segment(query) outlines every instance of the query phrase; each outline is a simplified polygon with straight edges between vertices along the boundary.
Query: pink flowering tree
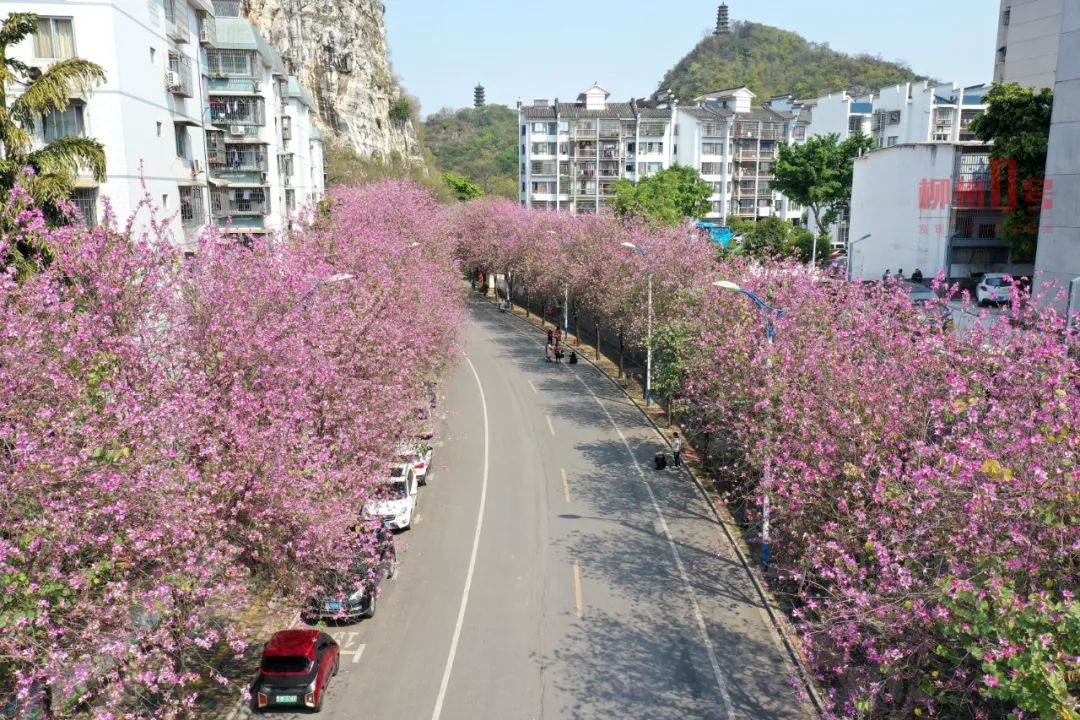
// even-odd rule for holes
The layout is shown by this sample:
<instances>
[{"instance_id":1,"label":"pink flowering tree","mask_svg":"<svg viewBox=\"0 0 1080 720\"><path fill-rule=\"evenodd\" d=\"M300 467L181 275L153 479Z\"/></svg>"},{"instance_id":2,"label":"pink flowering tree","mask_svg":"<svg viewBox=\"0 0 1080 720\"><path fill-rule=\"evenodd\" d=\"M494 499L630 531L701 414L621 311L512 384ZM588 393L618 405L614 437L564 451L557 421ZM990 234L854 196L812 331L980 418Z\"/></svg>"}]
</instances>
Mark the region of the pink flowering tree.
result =
<instances>
[{"instance_id":1,"label":"pink flowering tree","mask_svg":"<svg viewBox=\"0 0 1080 720\"><path fill-rule=\"evenodd\" d=\"M209 651L223 641L242 647L223 622L229 609L269 587L299 605L324 573L345 566L374 539L356 528L397 441L416 432L433 384L453 357L462 306L458 272L437 204L414 186L391 182L333 193L329 213L297 233L242 245L210 233L192 260L179 259L167 243L109 227L46 229L39 213L17 186L3 211L4 241L47 242L56 259L20 283L9 270L0 282L0 312L5 330L0 345L0 427L5 505L0 511L0 700L58 715L175 717L188 713L198 680L215 677Z\"/></svg>"}]
</instances>

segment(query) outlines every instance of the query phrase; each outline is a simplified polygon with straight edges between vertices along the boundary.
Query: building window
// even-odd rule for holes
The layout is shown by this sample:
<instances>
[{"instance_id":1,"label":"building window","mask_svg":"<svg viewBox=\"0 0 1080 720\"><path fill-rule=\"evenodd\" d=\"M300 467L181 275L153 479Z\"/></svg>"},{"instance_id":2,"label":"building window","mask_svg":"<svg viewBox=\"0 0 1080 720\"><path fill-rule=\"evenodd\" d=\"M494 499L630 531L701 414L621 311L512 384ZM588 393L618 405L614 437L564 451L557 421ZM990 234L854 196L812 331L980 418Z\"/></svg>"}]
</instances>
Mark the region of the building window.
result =
<instances>
[{"instance_id":1,"label":"building window","mask_svg":"<svg viewBox=\"0 0 1080 720\"><path fill-rule=\"evenodd\" d=\"M176 155L178 158L187 159L188 155L188 135L186 126L179 123L174 123L175 139Z\"/></svg>"},{"instance_id":2,"label":"building window","mask_svg":"<svg viewBox=\"0 0 1080 720\"><path fill-rule=\"evenodd\" d=\"M149 49L150 57L150 61L153 65L156 61L156 52L155 48L151 47Z\"/></svg>"},{"instance_id":3,"label":"building window","mask_svg":"<svg viewBox=\"0 0 1080 720\"><path fill-rule=\"evenodd\" d=\"M87 227L93 227L97 225L96 213L97 190L92 188L86 189L78 189L73 192L70 197L71 201L75 204L82 216L83 221Z\"/></svg>"},{"instance_id":4,"label":"building window","mask_svg":"<svg viewBox=\"0 0 1080 720\"><path fill-rule=\"evenodd\" d=\"M521 184L521 192L524 193L526 192L526 183L523 181Z\"/></svg>"},{"instance_id":5,"label":"building window","mask_svg":"<svg viewBox=\"0 0 1080 720\"><path fill-rule=\"evenodd\" d=\"M287 211L291 213L295 210L296 204L295 194L295 190L289 189L285 191L286 205Z\"/></svg>"},{"instance_id":6,"label":"building window","mask_svg":"<svg viewBox=\"0 0 1080 720\"><path fill-rule=\"evenodd\" d=\"M70 136L81 136L85 135L84 110L82 103L77 101L73 101L62 111L54 110L42 116L42 128L45 143L50 143L60 138Z\"/></svg>"},{"instance_id":7,"label":"building window","mask_svg":"<svg viewBox=\"0 0 1080 720\"><path fill-rule=\"evenodd\" d=\"M159 122L156 123L156 133L158 137L161 137L162 133L162 131L163 123L159 121Z\"/></svg>"},{"instance_id":8,"label":"building window","mask_svg":"<svg viewBox=\"0 0 1080 720\"><path fill-rule=\"evenodd\" d=\"M51 59L67 59L75 56L72 18L39 17L37 21L37 28L34 34L34 53L36 58Z\"/></svg>"},{"instance_id":9,"label":"building window","mask_svg":"<svg viewBox=\"0 0 1080 720\"><path fill-rule=\"evenodd\" d=\"M204 224L206 216L203 192L202 187L184 186L179 187L181 217L182 226L186 228L194 227Z\"/></svg>"},{"instance_id":10,"label":"building window","mask_svg":"<svg viewBox=\"0 0 1080 720\"><path fill-rule=\"evenodd\" d=\"M891 147L896 145L898 141L898 136L889 136L887 139L887 147Z\"/></svg>"},{"instance_id":11,"label":"building window","mask_svg":"<svg viewBox=\"0 0 1080 720\"><path fill-rule=\"evenodd\" d=\"M162 195L162 200L161 207L164 211L169 209L169 196L167 193Z\"/></svg>"},{"instance_id":12,"label":"building window","mask_svg":"<svg viewBox=\"0 0 1080 720\"><path fill-rule=\"evenodd\" d=\"M525 136L527 132L527 126L522 124L521 129L521 136Z\"/></svg>"}]
</instances>

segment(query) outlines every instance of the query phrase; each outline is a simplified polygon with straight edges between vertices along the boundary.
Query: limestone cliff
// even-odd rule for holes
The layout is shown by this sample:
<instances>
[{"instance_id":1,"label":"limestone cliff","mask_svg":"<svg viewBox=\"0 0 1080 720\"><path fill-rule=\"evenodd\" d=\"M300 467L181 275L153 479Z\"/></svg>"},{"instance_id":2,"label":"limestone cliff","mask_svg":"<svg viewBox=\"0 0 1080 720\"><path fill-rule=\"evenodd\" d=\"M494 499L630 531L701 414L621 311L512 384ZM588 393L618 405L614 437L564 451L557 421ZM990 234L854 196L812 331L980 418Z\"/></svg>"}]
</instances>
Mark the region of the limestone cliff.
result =
<instances>
[{"instance_id":1,"label":"limestone cliff","mask_svg":"<svg viewBox=\"0 0 1080 720\"><path fill-rule=\"evenodd\" d=\"M282 57L291 73L296 74L316 100L323 128L354 148L360 155L387 159L396 154L419 163L420 155L416 132L411 120L395 120L390 117L392 105L403 95L393 76L388 57L383 3L378 0L243 0L243 14L257 26Z\"/></svg>"}]
</instances>

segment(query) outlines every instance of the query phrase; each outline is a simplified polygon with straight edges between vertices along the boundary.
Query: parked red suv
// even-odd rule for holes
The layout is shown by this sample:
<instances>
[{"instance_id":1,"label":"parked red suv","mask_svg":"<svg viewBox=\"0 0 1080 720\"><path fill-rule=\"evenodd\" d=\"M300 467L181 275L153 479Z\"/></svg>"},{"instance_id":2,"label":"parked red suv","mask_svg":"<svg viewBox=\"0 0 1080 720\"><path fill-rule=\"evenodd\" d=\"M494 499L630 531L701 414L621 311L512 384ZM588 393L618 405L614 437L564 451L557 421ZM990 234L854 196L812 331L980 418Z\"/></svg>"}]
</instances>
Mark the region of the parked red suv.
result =
<instances>
[{"instance_id":1,"label":"parked red suv","mask_svg":"<svg viewBox=\"0 0 1080 720\"><path fill-rule=\"evenodd\" d=\"M274 634L268 644L264 647L259 672L254 684L255 691L254 695L256 709L262 709L272 706L304 706L319 711L331 677L337 674L340 662L340 649L338 643L330 636L317 630L300 629L280 631Z\"/></svg>"}]
</instances>

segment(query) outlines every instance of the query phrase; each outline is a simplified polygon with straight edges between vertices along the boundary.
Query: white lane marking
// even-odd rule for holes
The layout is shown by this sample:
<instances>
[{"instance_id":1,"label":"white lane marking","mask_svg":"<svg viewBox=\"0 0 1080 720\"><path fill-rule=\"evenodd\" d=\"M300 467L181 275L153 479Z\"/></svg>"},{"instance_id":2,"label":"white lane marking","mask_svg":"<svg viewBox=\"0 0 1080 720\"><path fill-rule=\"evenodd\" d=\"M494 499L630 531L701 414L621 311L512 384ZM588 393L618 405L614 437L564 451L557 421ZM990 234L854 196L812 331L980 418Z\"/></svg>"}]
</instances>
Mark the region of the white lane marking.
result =
<instances>
[{"instance_id":1,"label":"white lane marking","mask_svg":"<svg viewBox=\"0 0 1080 720\"><path fill-rule=\"evenodd\" d=\"M555 430L552 421L551 416L545 416L549 430L552 436L555 436Z\"/></svg>"},{"instance_id":2,"label":"white lane marking","mask_svg":"<svg viewBox=\"0 0 1080 720\"><path fill-rule=\"evenodd\" d=\"M582 590L580 566L578 560L574 560L573 567L574 584L576 611L578 618L583 618L583 607Z\"/></svg>"},{"instance_id":3,"label":"white lane marking","mask_svg":"<svg viewBox=\"0 0 1080 720\"><path fill-rule=\"evenodd\" d=\"M352 663L354 664L359 663L362 655L366 647L366 644L360 644L356 651L341 651L344 653L353 652L353 656Z\"/></svg>"},{"instance_id":4,"label":"white lane marking","mask_svg":"<svg viewBox=\"0 0 1080 720\"><path fill-rule=\"evenodd\" d=\"M568 482L568 477L565 469L561 469L562 485L563 485L564 497L565 502L569 503L571 502L570 493Z\"/></svg>"},{"instance_id":5,"label":"white lane marking","mask_svg":"<svg viewBox=\"0 0 1080 720\"><path fill-rule=\"evenodd\" d=\"M539 395L538 390L530 378L528 382L528 383L534 394L535 395Z\"/></svg>"},{"instance_id":6,"label":"white lane marking","mask_svg":"<svg viewBox=\"0 0 1080 720\"><path fill-rule=\"evenodd\" d=\"M477 558L485 507L489 472L489 428L488 411L483 386L478 372L470 359L465 357L477 383L481 402L484 430L484 446L482 484L477 521L471 553L457 618L447 659L431 720L439 720L442 710L462 629Z\"/></svg>"},{"instance_id":7,"label":"white lane marking","mask_svg":"<svg viewBox=\"0 0 1080 720\"><path fill-rule=\"evenodd\" d=\"M717 685L723 701L727 718L731 720L735 718L726 681L721 669L698 602L679 552L655 495L625 436L595 392L580 376L576 374L577 378L595 400L619 436L648 494L672 553L674 560L692 607L693 614L704 642Z\"/></svg>"}]
</instances>

